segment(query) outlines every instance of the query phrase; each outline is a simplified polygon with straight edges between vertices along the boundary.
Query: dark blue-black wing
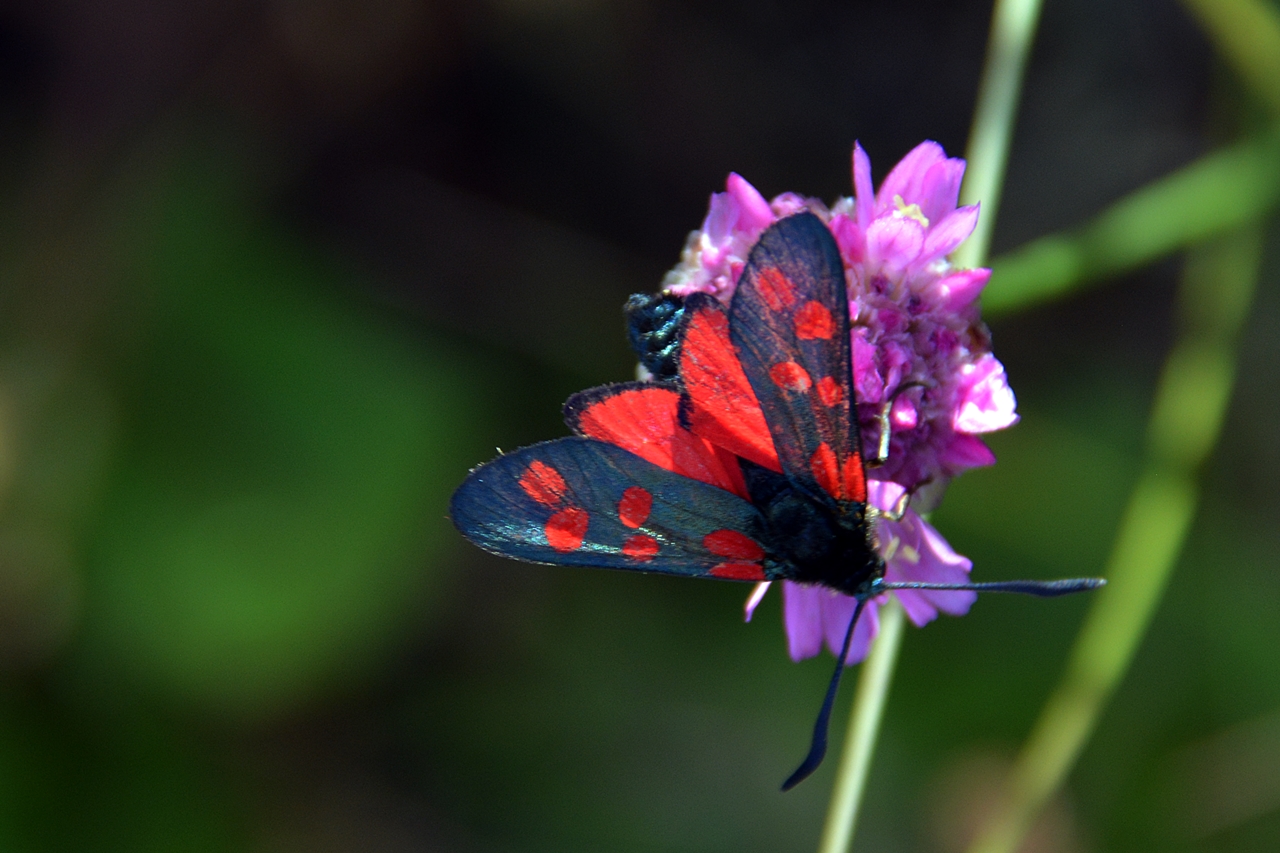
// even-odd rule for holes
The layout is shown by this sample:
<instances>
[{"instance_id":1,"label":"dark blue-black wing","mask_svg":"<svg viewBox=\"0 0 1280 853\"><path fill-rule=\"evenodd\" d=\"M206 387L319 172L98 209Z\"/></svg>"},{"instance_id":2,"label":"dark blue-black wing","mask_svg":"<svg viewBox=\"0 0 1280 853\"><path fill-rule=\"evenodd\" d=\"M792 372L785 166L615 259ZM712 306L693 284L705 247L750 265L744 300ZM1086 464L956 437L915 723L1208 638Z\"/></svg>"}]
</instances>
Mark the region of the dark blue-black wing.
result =
<instances>
[{"instance_id":1,"label":"dark blue-black wing","mask_svg":"<svg viewBox=\"0 0 1280 853\"><path fill-rule=\"evenodd\" d=\"M518 449L472 471L453 496L450 516L460 532L479 547L502 556L535 563L588 566L747 581L772 579L767 569L761 516L751 503L726 490L671 472L620 448L591 438L571 437Z\"/></svg>"},{"instance_id":2,"label":"dark blue-black wing","mask_svg":"<svg viewBox=\"0 0 1280 853\"><path fill-rule=\"evenodd\" d=\"M792 479L817 485L841 503L866 503L865 475L856 423L852 375L849 305L843 264L836 242L823 222L811 213L801 213L776 222L762 234L749 256L729 309L729 334L747 378L764 415L782 472Z\"/></svg>"}]
</instances>

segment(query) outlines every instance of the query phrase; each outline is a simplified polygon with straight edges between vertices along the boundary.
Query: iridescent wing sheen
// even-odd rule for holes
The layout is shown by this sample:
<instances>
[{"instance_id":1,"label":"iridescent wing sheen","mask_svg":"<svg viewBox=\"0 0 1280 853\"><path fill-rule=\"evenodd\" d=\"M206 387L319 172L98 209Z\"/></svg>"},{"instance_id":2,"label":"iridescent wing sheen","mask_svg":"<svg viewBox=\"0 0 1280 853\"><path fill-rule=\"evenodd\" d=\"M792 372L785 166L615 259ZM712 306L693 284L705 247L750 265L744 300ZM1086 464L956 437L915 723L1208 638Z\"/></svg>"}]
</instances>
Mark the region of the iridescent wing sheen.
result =
<instances>
[{"instance_id":1,"label":"iridescent wing sheen","mask_svg":"<svg viewBox=\"0 0 1280 853\"><path fill-rule=\"evenodd\" d=\"M454 524L471 542L493 553L527 562L597 567L746 581L771 580L766 571L760 514L749 502L727 490L669 471L621 448L589 438L571 437L530 446L504 455L472 471L453 496L450 512Z\"/></svg>"}]
</instances>

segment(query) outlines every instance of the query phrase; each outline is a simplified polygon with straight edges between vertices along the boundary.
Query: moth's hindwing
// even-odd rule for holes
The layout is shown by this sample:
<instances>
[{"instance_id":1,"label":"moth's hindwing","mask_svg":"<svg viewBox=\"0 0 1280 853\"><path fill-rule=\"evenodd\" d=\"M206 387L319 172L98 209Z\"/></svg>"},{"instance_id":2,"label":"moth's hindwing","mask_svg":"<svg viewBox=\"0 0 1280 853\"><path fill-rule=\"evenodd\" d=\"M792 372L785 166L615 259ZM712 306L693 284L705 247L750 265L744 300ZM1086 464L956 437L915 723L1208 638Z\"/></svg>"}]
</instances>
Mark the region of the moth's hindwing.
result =
<instances>
[{"instance_id":1,"label":"moth's hindwing","mask_svg":"<svg viewBox=\"0 0 1280 853\"><path fill-rule=\"evenodd\" d=\"M747 581L768 580L761 515L749 502L725 490L666 470L616 446L575 436L531 446L507 454L473 471L452 498L451 517L464 536L485 550L519 560L538 563L588 566Z\"/></svg>"}]
</instances>

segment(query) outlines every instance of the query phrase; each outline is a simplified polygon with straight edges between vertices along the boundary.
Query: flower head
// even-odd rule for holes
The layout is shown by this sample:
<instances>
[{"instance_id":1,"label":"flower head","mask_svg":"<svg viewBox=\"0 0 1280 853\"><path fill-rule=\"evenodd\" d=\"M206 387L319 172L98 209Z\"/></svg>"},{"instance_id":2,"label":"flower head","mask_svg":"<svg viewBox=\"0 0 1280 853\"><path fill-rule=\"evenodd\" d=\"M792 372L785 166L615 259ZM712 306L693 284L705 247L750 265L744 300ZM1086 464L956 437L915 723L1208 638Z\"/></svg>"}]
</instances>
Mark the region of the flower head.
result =
<instances>
[{"instance_id":1,"label":"flower head","mask_svg":"<svg viewBox=\"0 0 1280 853\"><path fill-rule=\"evenodd\" d=\"M946 257L975 229L978 206L956 207L965 161L947 157L939 144L925 141L905 156L874 192L869 158L858 144L853 153L854 198L841 198L831 205L789 193L767 200L740 175L730 174L724 193L714 194L701 230L691 233L679 264L665 277L664 288L680 296L702 291L729 302L756 238L774 221L805 209L824 220L836 240L846 269L852 330L853 374L863 446L872 449L880 444L880 412L889 404L890 448L883 466L867 470L870 504L890 511L906 489L915 490L911 506L930 509L955 474L996 461L979 435L1017 423L1016 403L1001 363L991 354L989 333L980 320L977 300L991 273L988 269L955 269ZM910 508L899 522L879 520L877 534L888 581L965 582L972 563L954 552L939 533ZM797 660L817 654L824 642L837 655L856 601L826 588L787 583L784 589L784 612L791 654ZM920 626L942 612L964 614L976 597L972 592L895 591L909 617ZM855 631L847 661L861 660L877 630L876 600L871 600Z\"/></svg>"}]
</instances>

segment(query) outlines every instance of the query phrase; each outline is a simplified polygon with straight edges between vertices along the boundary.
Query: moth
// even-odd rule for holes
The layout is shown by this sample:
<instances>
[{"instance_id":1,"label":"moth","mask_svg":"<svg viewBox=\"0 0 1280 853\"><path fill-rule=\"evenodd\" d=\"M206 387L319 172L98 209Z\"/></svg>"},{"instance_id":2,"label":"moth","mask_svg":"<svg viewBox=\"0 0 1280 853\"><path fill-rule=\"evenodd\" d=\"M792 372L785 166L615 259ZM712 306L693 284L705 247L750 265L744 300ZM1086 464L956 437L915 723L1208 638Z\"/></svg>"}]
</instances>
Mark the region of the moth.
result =
<instances>
[{"instance_id":1,"label":"moth","mask_svg":"<svg viewBox=\"0 0 1280 853\"><path fill-rule=\"evenodd\" d=\"M1002 591L1054 596L1098 587L1101 579L950 584L887 582L876 531L879 518L900 518L906 503L885 512L869 504L853 377L849 301L843 264L832 234L817 216L803 211L767 227L751 251L728 308L711 295L634 297L629 304L631 335L653 380L606 385L574 394L565 405L566 424L575 435L521 448L474 469L452 497L451 518L463 536L487 551L526 562L607 568L743 582L786 580L825 586L858 600L805 759L782 786L788 790L815 770L825 755L829 717L856 622L867 600L896 589ZM889 452L888 404L883 408L877 462Z\"/></svg>"}]
</instances>

